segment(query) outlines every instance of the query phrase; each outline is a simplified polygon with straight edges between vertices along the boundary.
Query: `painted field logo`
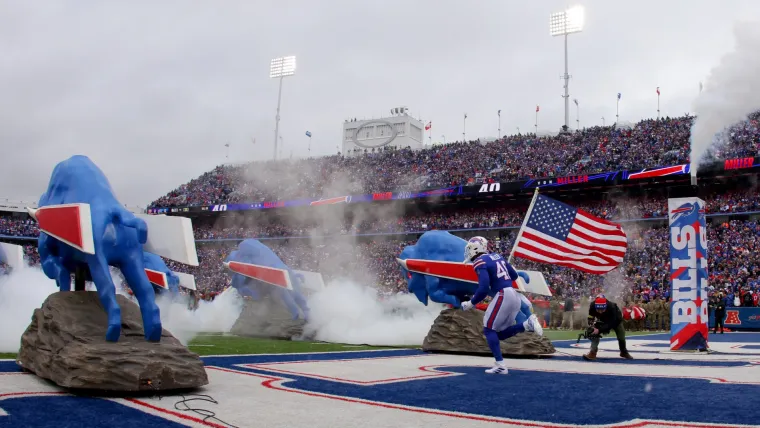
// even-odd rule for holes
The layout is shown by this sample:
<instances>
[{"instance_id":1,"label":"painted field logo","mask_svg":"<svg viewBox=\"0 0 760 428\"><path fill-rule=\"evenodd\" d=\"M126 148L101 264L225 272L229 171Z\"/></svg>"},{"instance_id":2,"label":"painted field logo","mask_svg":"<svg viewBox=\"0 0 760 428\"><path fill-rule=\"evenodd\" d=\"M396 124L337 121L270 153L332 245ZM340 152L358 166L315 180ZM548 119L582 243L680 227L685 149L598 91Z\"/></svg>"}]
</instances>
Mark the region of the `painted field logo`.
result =
<instances>
[{"instance_id":1,"label":"painted field logo","mask_svg":"<svg viewBox=\"0 0 760 428\"><path fill-rule=\"evenodd\" d=\"M724 325L741 325L741 321L739 317L739 311L735 310L728 310L727 313L725 321L724 320Z\"/></svg>"},{"instance_id":2,"label":"painted field logo","mask_svg":"<svg viewBox=\"0 0 760 428\"><path fill-rule=\"evenodd\" d=\"M675 350L701 350L707 347L708 323L707 276L707 246L704 201L696 198L669 199L670 253L672 290L671 315L671 338L670 349Z\"/></svg>"}]
</instances>

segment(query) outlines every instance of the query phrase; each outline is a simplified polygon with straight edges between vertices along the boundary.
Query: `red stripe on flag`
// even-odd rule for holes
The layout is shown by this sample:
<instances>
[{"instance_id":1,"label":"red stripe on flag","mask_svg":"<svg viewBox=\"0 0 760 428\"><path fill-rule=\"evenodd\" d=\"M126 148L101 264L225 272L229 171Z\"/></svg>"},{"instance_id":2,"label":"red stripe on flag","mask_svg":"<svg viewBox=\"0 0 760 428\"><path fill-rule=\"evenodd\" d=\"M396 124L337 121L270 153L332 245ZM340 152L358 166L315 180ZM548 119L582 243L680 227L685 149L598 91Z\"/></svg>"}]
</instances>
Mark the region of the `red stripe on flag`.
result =
<instances>
[{"instance_id":1,"label":"red stripe on flag","mask_svg":"<svg viewBox=\"0 0 760 428\"><path fill-rule=\"evenodd\" d=\"M606 273L616 268L616 266L600 267L597 269L591 269L584 266L578 262L564 262L551 259L547 260L543 258L534 257L519 250L515 250L514 256L530 260L541 263L546 263L554 265L566 267L592 274L601 274Z\"/></svg>"},{"instance_id":2,"label":"red stripe on flag","mask_svg":"<svg viewBox=\"0 0 760 428\"><path fill-rule=\"evenodd\" d=\"M528 232L523 232L523 238L536 242L542 245L548 246L558 250L562 253L571 253L583 256L602 258L611 264L617 264L618 262L608 255L593 249L583 248L579 246L575 246L569 245L563 242L561 243L556 243L536 234Z\"/></svg>"},{"instance_id":3,"label":"red stripe on flag","mask_svg":"<svg viewBox=\"0 0 760 428\"><path fill-rule=\"evenodd\" d=\"M625 253L625 246L619 250L615 250L607 248L603 248L596 246L591 246L584 243L576 239L570 234L565 241L572 247L582 248L587 250L603 252L603 254L613 257L624 257Z\"/></svg>"},{"instance_id":4,"label":"red stripe on flag","mask_svg":"<svg viewBox=\"0 0 760 428\"><path fill-rule=\"evenodd\" d=\"M529 250L533 252L558 261L573 262L582 262L591 265L600 267L605 266L616 265L616 263L602 262L583 256L571 253L567 253L563 254L563 252L555 247L552 247L554 251L549 251L530 244L524 241L521 246L522 249ZM576 257L571 257L570 254L576 255Z\"/></svg>"},{"instance_id":5,"label":"red stripe on flag","mask_svg":"<svg viewBox=\"0 0 760 428\"><path fill-rule=\"evenodd\" d=\"M577 213L581 215L591 222L596 222L600 223L620 229L621 227L620 225L612 222L608 220L597 217L581 209L578 209Z\"/></svg>"},{"instance_id":6,"label":"red stripe on flag","mask_svg":"<svg viewBox=\"0 0 760 428\"><path fill-rule=\"evenodd\" d=\"M620 250L624 249L628 244L624 241L609 240L592 236L578 229L573 226L568 237L569 238L573 235L586 241L596 244L606 245L607 246L620 247Z\"/></svg>"},{"instance_id":7,"label":"red stripe on flag","mask_svg":"<svg viewBox=\"0 0 760 428\"><path fill-rule=\"evenodd\" d=\"M521 227L521 234L514 247L514 256L524 258L538 262L568 267L590 273L599 274L608 272L620 265L627 249L627 236L620 225L594 216L582 210L576 210L572 224L568 225L565 214L552 213L553 208L548 211L544 204L537 221L549 230L564 230L568 235L564 237L554 237L527 226ZM543 195L543 203L560 203Z\"/></svg>"},{"instance_id":8,"label":"red stripe on flag","mask_svg":"<svg viewBox=\"0 0 760 428\"><path fill-rule=\"evenodd\" d=\"M577 220L573 225L577 225L597 234L603 235L607 237L626 237L625 233L619 229L611 229L599 224L592 221L586 220Z\"/></svg>"}]
</instances>

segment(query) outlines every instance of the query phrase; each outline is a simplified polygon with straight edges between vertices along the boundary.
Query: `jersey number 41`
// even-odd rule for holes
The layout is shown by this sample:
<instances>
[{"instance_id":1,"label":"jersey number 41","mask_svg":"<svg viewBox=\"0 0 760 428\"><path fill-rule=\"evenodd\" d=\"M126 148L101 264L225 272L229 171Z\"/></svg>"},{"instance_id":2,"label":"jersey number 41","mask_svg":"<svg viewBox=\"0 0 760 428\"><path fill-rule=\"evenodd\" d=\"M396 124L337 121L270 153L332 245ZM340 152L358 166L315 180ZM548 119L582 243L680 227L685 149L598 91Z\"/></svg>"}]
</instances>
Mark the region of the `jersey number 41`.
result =
<instances>
[{"instance_id":1,"label":"jersey number 41","mask_svg":"<svg viewBox=\"0 0 760 428\"><path fill-rule=\"evenodd\" d=\"M497 276L498 278L502 278L506 280L512 280L509 276L508 271L506 265L506 261L502 259L496 262L497 272Z\"/></svg>"}]
</instances>

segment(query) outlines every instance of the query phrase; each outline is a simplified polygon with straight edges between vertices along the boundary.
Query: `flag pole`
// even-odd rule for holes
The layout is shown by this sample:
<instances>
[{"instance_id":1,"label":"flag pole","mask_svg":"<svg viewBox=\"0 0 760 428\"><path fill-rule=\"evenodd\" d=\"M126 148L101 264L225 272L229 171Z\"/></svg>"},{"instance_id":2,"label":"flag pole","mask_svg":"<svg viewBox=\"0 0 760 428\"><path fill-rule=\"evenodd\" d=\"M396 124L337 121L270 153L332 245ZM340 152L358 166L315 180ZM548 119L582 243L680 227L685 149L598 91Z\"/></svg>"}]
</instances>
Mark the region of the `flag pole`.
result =
<instances>
[{"instance_id":1,"label":"flag pole","mask_svg":"<svg viewBox=\"0 0 760 428\"><path fill-rule=\"evenodd\" d=\"M657 118L659 121L660 117L660 91L658 86L657 88Z\"/></svg>"},{"instance_id":2,"label":"flag pole","mask_svg":"<svg viewBox=\"0 0 760 428\"><path fill-rule=\"evenodd\" d=\"M530 205L527 211L522 224L518 233L518 235L514 243L507 262L511 265L514 257L514 253L521 236L529 218L539 193L539 186L536 186L532 200Z\"/></svg>"}]
</instances>

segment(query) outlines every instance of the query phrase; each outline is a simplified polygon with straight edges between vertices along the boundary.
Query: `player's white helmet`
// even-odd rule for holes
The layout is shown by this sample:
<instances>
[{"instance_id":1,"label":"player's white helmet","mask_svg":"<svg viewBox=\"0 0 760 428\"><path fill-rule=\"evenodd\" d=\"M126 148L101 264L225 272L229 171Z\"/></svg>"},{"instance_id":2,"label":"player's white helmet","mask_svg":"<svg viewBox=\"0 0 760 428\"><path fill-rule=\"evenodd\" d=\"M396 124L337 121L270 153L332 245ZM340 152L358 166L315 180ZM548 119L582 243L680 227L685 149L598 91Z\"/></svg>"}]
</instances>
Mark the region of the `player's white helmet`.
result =
<instances>
[{"instance_id":1,"label":"player's white helmet","mask_svg":"<svg viewBox=\"0 0 760 428\"><path fill-rule=\"evenodd\" d=\"M465 262L471 261L478 255L487 253L488 241L484 238L479 236L475 236L477 237L470 238L465 248L464 254L465 258Z\"/></svg>"}]
</instances>

